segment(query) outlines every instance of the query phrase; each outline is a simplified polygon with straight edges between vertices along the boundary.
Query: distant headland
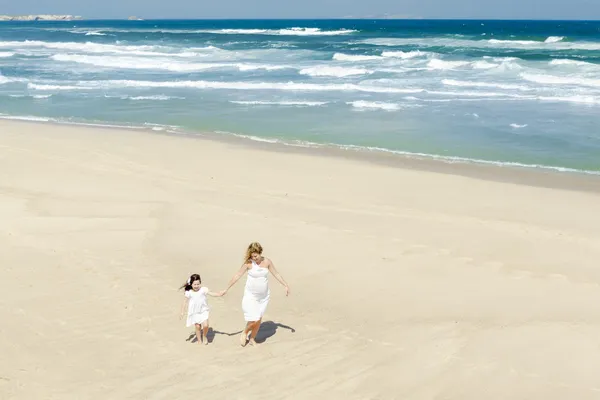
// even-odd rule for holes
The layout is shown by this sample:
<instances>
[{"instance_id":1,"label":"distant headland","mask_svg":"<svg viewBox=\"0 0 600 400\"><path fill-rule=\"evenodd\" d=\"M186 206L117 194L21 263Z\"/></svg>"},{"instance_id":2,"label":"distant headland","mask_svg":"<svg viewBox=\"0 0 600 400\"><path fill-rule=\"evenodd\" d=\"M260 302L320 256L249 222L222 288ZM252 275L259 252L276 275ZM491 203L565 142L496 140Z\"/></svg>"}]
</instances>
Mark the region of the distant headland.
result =
<instances>
[{"instance_id":1,"label":"distant headland","mask_svg":"<svg viewBox=\"0 0 600 400\"><path fill-rule=\"evenodd\" d=\"M4 15L0 15L0 21L63 21L80 20L83 18L79 16L67 15L24 15L16 16Z\"/></svg>"}]
</instances>

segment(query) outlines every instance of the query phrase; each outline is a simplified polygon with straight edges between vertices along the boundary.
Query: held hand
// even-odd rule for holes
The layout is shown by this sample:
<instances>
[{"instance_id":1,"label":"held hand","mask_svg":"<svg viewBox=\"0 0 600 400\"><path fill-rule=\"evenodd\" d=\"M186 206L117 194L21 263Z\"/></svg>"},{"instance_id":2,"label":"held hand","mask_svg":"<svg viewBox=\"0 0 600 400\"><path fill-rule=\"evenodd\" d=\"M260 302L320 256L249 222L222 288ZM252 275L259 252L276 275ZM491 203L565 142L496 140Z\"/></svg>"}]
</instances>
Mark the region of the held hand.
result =
<instances>
[{"instance_id":1,"label":"held hand","mask_svg":"<svg viewBox=\"0 0 600 400\"><path fill-rule=\"evenodd\" d=\"M222 291L218 292L219 296L223 296L228 292L225 290L220 290Z\"/></svg>"},{"instance_id":2,"label":"held hand","mask_svg":"<svg viewBox=\"0 0 600 400\"><path fill-rule=\"evenodd\" d=\"M288 286L285 286L285 292L286 296L289 296L290 290Z\"/></svg>"}]
</instances>

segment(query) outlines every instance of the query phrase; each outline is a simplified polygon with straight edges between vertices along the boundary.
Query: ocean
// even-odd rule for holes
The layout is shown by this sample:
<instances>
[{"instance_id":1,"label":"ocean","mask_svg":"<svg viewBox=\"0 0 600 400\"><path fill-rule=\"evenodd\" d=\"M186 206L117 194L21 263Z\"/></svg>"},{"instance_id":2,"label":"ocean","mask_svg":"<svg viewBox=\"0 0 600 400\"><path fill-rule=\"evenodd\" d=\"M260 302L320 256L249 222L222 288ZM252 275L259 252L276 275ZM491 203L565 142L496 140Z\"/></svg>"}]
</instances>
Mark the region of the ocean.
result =
<instances>
[{"instance_id":1,"label":"ocean","mask_svg":"<svg viewBox=\"0 0 600 400\"><path fill-rule=\"evenodd\" d=\"M127 126L174 133L212 132L298 146L333 146L355 151L395 152L416 157L430 157L453 162L487 163L600 174L600 22L569 21L316 20L157 20L135 21L0 22L0 117L41 121Z\"/></svg>"}]
</instances>

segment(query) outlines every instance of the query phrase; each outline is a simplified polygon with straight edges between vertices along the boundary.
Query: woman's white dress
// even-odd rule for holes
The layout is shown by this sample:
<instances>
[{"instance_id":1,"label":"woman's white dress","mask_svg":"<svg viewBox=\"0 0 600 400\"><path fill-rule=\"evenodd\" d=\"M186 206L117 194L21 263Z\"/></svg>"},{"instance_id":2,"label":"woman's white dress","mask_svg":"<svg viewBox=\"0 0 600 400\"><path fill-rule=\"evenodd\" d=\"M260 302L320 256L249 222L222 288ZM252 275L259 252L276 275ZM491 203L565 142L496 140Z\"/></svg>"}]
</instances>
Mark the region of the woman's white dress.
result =
<instances>
[{"instance_id":1,"label":"woman's white dress","mask_svg":"<svg viewBox=\"0 0 600 400\"><path fill-rule=\"evenodd\" d=\"M188 312L186 326L188 327L192 326L196 324L201 324L209 318L209 307L207 303L207 294L209 290L205 287L201 287L199 291L190 290L185 292L185 297L189 298L188 308Z\"/></svg>"},{"instance_id":2,"label":"woman's white dress","mask_svg":"<svg viewBox=\"0 0 600 400\"><path fill-rule=\"evenodd\" d=\"M268 268L261 267L252 260L252 266L248 271L246 284L242 301L242 305L245 321L257 321L262 319L267 307L270 297L270 290L268 284Z\"/></svg>"}]
</instances>

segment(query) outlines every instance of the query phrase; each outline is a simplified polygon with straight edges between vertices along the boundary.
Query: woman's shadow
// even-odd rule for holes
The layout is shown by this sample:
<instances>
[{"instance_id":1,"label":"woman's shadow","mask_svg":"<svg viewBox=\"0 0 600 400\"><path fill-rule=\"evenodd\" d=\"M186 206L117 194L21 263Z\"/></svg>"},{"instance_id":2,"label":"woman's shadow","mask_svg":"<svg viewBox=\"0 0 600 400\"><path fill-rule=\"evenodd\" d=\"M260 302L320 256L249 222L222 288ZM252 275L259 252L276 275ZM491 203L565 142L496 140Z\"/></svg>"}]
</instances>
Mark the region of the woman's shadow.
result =
<instances>
[{"instance_id":1,"label":"woman's shadow","mask_svg":"<svg viewBox=\"0 0 600 400\"><path fill-rule=\"evenodd\" d=\"M255 340L258 343L263 343L272 336L276 334L278 328L282 328L290 330L293 334L297 331L295 329L289 326L279 323L272 321L266 321L261 324Z\"/></svg>"}]
</instances>

